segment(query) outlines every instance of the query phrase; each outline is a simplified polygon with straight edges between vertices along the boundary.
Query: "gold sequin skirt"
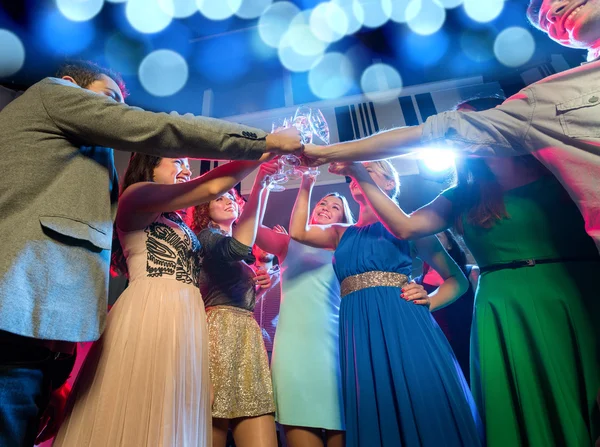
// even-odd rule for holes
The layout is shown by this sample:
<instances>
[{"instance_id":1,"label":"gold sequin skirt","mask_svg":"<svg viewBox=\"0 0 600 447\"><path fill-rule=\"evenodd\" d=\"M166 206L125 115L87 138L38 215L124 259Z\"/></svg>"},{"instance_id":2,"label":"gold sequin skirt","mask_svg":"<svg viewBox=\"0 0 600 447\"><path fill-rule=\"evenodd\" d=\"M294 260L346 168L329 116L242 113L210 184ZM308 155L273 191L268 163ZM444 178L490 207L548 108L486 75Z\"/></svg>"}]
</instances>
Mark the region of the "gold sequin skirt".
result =
<instances>
[{"instance_id":1,"label":"gold sequin skirt","mask_svg":"<svg viewBox=\"0 0 600 447\"><path fill-rule=\"evenodd\" d=\"M267 355L260 328L250 311L230 306L214 306L206 309L208 324L209 341L210 375L214 391L214 401L211 414L215 418L233 419L234 418L258 416L275 412L272 384Z\"/></svg>"}]
</instances>

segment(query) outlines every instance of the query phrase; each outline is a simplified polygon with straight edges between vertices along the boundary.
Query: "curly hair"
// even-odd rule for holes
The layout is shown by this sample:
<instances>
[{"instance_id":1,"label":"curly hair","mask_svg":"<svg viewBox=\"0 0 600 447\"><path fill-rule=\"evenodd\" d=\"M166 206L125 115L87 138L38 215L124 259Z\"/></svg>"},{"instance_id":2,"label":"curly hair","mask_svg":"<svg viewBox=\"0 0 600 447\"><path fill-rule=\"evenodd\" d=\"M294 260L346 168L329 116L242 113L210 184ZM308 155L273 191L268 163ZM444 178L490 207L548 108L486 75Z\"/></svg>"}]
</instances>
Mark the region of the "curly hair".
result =
<instances>
[{"instance_id":1,"label":"curly hair","mask_svg":"<svg viewBox=\"0 0 600 447\"><path fill-rule=\"evenodd\" d=\"M218 228L211 218L209 212L211 202L204 203L195 206L192 211L190 220L188 224L194 233L197 235L204 229L209 228ZM241 216L245 202L244 198L240 195L236 189L234 187L226 193L232 195L239 208L238 217Z\"/></svg>"},{"instance_id":2,"label":"curly hair","mask_svg":"<svg viewBox=\"0 0 600 447\"><path fill-rule=\"evenodd\" d=\"M127 98L128 94L125 83L120 75L112 70L103 67L91 61L79 60L70 60L60 66L55 76L59 78L66 76L72 77L79 86L83 88L86 88L96 81L100 79L102 75L106 76L115 81L121 91L123 98Z\"/></svg>"}]
</instances>

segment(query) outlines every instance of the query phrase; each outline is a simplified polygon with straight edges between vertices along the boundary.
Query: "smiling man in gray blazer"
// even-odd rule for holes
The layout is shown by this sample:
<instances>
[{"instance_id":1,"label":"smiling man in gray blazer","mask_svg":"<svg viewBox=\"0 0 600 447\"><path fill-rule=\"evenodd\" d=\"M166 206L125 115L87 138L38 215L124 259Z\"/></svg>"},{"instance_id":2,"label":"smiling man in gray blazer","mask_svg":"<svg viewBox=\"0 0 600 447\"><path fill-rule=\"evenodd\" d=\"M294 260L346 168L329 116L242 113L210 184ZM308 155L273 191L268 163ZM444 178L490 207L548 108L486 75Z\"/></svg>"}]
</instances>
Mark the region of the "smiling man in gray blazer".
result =
<instances>
[{"instance_id":1,"label":"smiling man in gray blazer","mask_svg":"<svg viewBox=\"0 0 600 447\"><path fill-rule=\"evenodd\" d=\"M124 89L117 75L92 63L76 63L65 67L57 78L47 78L34 85L0 111L0 148L2 172L0 176L0 233L2 240L0 262L0 445L32 445L37 431L38 417L51 385L60 385L70 370L71 362L60 359L72 357L76 342L96 340L101 335L105 322L112 231L118 193L118 184L112 149L146 153L170 158L179 157L256 160L266 153L299 153L302 148L297 130L289 129L275 135L257 129L209 118L150 112L124 105Z\"/></svg>"}]
</instances>

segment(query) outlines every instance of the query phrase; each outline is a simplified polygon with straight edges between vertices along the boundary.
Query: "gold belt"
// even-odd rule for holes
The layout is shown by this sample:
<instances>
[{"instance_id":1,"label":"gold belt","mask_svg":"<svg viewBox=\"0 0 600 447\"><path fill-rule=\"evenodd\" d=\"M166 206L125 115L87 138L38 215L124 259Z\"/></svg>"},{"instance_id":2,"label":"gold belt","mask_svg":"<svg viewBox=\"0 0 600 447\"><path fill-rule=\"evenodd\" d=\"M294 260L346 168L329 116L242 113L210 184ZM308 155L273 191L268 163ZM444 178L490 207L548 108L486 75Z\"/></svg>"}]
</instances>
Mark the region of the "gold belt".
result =
<instances>
[{"instance_id":1,"label":"gold belt","mask_svg":"<svg viewBox=\"0 0 600 447\"><path fill-rule=\"evenodd\" d=\"M341 284L341 298L356 291L371 287L396 287L401 288L409 282L408 276L400 273L379 271L371 271L351 276L344 279Z\"/></svg>"}]
</instances>

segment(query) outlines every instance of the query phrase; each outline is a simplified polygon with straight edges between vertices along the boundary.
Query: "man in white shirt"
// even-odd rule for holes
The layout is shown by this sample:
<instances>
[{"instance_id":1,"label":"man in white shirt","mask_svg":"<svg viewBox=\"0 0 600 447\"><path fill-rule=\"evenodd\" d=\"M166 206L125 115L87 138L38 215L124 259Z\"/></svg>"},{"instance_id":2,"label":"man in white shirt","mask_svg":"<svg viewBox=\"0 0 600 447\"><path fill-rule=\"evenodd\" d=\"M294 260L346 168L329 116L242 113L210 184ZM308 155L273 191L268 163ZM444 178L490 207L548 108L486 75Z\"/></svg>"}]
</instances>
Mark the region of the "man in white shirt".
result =
<instances>
[{"instance_id":1,"label":"man in white shirt","mask_svg":"<svg viewBox=\"0 0 600 447\"><path fill-rule=\"evenodd\" d=\"M579 208L586 222L586 231L595 241L600 252L600 0L531 0L528 12L529 20L561 45L588 50L588 63L544 79L524 89L494 109L478 112L446 112L430 117L423 125L393 129L360 140L323 147L307 146L305 153L308 163L316 165L336 161L356 161L388 158L409 153L421 146L448 145L454 150L477 156L515 156L532 154L559 179Z\"/></svg>"}]
</instances>

